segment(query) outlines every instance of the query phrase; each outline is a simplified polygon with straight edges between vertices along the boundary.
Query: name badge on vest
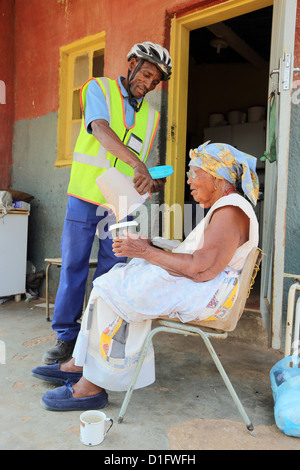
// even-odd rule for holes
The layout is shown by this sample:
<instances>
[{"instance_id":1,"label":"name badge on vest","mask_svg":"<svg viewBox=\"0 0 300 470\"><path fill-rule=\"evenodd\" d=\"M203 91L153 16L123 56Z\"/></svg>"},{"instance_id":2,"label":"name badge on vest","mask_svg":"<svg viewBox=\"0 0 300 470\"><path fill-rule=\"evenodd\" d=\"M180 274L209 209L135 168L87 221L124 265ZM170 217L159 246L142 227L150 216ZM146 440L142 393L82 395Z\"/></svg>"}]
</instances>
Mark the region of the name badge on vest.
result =
<instances>
[{"instance_id":1,"label":"name badge on vest","mask_svg":"<svg viewBox=\"0 0 300 470\"><path fill-rule=\"evenodd\" d=\"M133 134L131 134L126 145L128 148L132 150L139 155L140 154L143 147L143 141L137 136Z\"/></svg>"}]
</instances>

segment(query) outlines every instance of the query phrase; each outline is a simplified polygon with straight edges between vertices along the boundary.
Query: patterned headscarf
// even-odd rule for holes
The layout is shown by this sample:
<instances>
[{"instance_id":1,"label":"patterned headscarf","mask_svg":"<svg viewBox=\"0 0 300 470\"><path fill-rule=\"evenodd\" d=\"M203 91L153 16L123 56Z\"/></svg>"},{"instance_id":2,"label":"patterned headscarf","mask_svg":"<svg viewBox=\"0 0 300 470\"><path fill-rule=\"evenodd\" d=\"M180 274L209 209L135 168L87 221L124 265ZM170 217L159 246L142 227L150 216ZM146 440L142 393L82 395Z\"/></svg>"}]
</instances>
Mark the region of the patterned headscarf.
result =
<instances>
[{"instance_id":1,"label":"patterned headscarf","mask_svg":"<svg viewBox=\"0 0 300 470\"><path fill-rule=\"evenodd\" d=\"M211 144L209 141L199 146L198 149L190 150L190 161L189 165L199 167L213 176L220 179L224 179L235 185L240 178L241 180L241 185L244 193L253 204L256 205L259 191L259 183L256 171L256 158L241 151L228 144L217 143Z\"/></svg>"}]
</instances>

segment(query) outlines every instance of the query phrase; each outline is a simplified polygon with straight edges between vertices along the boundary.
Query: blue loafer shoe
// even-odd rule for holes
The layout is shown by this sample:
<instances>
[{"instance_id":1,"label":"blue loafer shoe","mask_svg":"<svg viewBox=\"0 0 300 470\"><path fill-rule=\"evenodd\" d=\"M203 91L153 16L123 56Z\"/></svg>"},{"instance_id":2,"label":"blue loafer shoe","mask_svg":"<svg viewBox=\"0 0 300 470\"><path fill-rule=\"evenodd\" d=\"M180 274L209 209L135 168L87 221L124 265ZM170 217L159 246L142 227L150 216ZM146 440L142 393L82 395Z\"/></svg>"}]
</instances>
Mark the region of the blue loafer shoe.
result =
<instances>
[{"instance_id":1,"label":"blue loafer shoe","mask_svg":"<svg viewBox=\"0 0 300 470\"><path fill-rule=\"evenodd\" d=\"M35 377L46 381L52 383L60 385L64 385L69 379L74 383L78 382L82 377L82 372L69 372L63 371L59 369L60 365L57 360L54 364L43 366L38 367L32 370L31 374Z\"/></svg>"},{"instance_id":2,"label":"blue loafer shoe","mask_svg":"<svg viewBox=\"0 0 300 470\"><path fill-rule=\"evenodd\" d=\"M46 392L42 397L42 404L45 409L53 411L63 411L82 410L97 409L104 408L108 403L108 396L105 390L94 396L83 398L75 398L71 395L73 394L72 382L67 381L67 383L63 386Z\"/></svg>"}]
</instances>

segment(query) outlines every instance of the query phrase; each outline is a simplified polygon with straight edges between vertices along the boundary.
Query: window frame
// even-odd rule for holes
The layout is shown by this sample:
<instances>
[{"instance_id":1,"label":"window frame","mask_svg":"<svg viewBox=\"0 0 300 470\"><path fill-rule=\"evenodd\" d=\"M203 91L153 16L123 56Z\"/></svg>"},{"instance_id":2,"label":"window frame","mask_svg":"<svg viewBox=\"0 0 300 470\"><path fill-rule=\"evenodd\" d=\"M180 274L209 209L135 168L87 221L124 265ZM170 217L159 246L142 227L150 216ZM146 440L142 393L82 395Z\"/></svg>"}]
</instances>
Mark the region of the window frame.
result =
<instances>
[{"instance_id":1,"label":"window frame","mask_svg":"<svg viewBox=\"0 0 300 470\"><path fill-rule=\"evenodd\" d=\"M92 75L93 65L93 56L95 51L102 50L104 55L105 49L105 31L94 35L83 38L60 48L60 73L59 96L58 122L57 127L57 155L55 167L68 167L72 165L73 153L71 146L72 125L76 123L81 123L81 119L73 120L73 92L76 87L74 87L74 66L76 58L87 53L89 57L89 79Z\"/></svg>"}]
</instances>

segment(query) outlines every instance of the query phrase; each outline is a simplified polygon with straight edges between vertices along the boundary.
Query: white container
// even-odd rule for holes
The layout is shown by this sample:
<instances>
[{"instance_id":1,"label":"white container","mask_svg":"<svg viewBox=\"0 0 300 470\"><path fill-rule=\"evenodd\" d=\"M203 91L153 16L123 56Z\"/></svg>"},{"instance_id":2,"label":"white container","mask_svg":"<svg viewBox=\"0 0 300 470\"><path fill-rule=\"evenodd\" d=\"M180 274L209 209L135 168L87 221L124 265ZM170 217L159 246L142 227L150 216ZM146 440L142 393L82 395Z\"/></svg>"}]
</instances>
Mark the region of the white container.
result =
<instances>
[{"instance_id":1,"label":"white container","mask_svg":"<svg viewBox=\"0 0 300 470\"><path fill-rule=\"evenodd\" d=\"M247 118L247 114L248 113L242 112L241 122L242 124L246 123Z\"/></svg>"},{"instance_id":2,"label":"white container","mask_svg":"<svg viewBox=\"0 0 300 470\"><path fill-rule=\"evenodd\" d=\"M223 125L227 122L225 122L225 117L223 113L211 113L209 117L209 125L210 127L214 127L218 126Z\"/></svg>"},{"instance_id":3,"label":"white container","mask_svg":"<svg viewBox=\"0 0 300 470\"><path fill-rule=\"evenodd\" d=\"M80 415L80 440L84 445L91 446L99 445L103 441L105 436L113 425L113 421L111 418L107 418L105 414L97 410L90 410L86 411ZM106 424L109 420L110 425L106 430Z\"/></svg>"},{"instance_id":4,"label":"white container","mask_svg":"<svg viewBox=\"0 0 300 470\"><path fill-rule=\"evenodd\" d=\"M116 220L119 221L136 210L139 206L143 204L149 196L149 194L140 195L133 186L132 178L125 175L117 170L116 168L112 167L106 171L96 179L96 183L107 202L109 207L112 209L116 216Z\"/></svg>"},{"instance_id":5,"label":"white container","mask_svg":"<svg viewBox=\"0 0 300 470\"><path fill-rule=\"evenodd\" d=\"M118 223L110 226L109 229L110 230L112 234L112 238L124 237L124 232L135 233L136 233L136 229L138 225L138 223L134 221L126 221L124 222Z\"/></svg>"},{"instance_id":6,"label":"white container","mask_svg":"<svg viewBox=\"0 0 300 470\"><path fill-rule=\"evenodd\" d=\"M241 111L235 110L233 110L228 113L228 118L229 124L234 125L240 124L242 121L242 117L243 115Z\"/></svg>"},{"instance_id":7,"label":"white container","mask_svg":"<svg viewBox=\"0 0 300 470\"><path fill-rule=\"evenodd\" d=\"M248 122L257 122L265 119L266 108L263 106L253 106L248 108Z\"/></svg>"}]
</instances>

